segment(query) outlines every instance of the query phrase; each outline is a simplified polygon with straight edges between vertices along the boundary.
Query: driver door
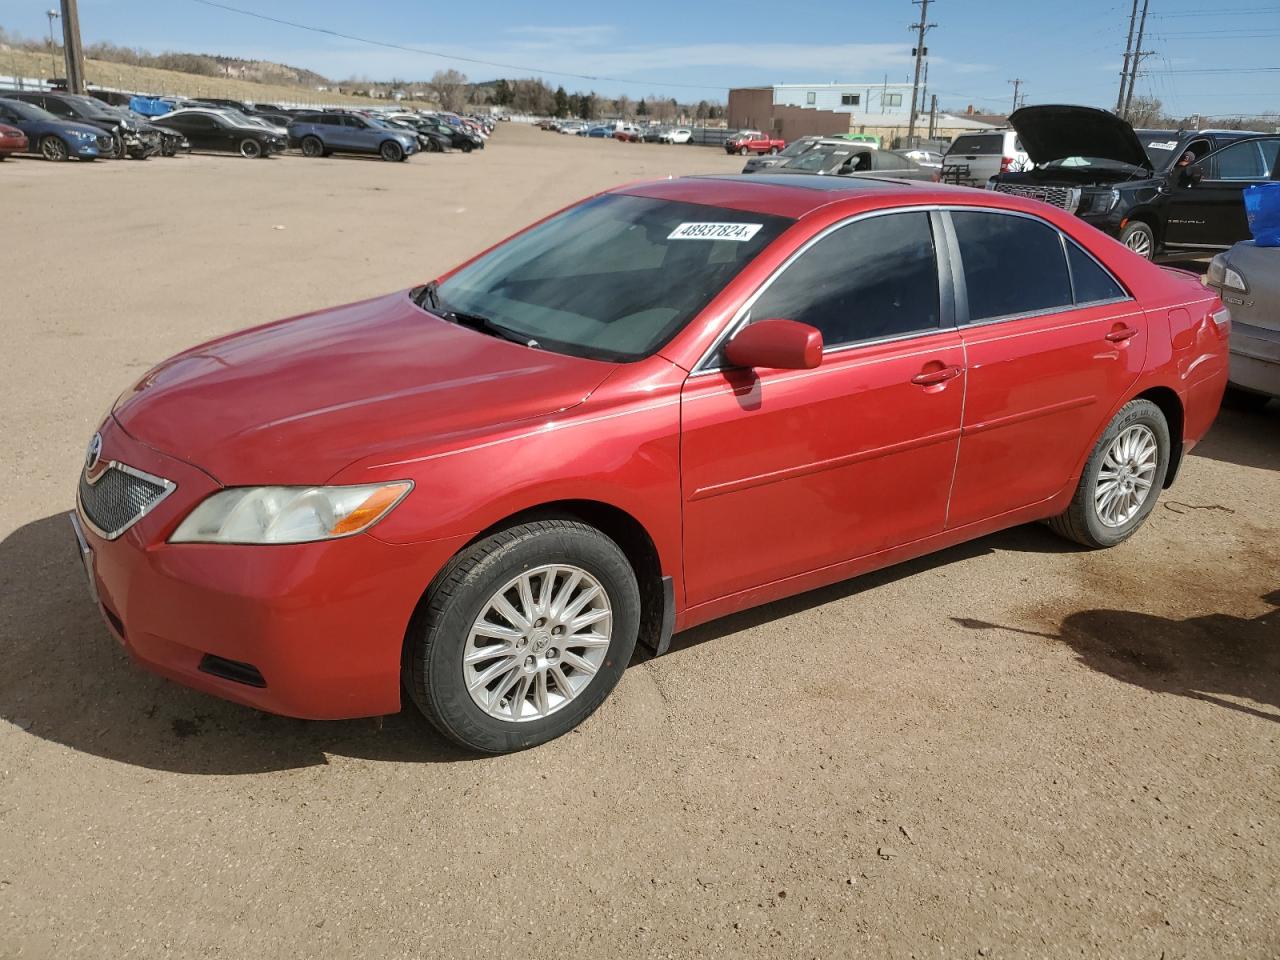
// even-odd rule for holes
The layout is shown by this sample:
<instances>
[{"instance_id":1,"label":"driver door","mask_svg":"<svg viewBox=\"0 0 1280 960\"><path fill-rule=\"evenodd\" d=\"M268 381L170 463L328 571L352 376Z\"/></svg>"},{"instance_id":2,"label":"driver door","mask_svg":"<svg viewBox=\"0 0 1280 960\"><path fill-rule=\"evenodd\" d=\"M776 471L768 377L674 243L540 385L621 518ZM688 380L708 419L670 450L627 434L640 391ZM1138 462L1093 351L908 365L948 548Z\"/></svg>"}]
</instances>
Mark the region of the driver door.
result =
<instances>
[{"instance_id":1,"label":"driver door","mask_svg":"<svg viewBox=\"0 0 1280 960\"><path fill-rule=\"evenodd\" d=\"M824 336L824 361L814 370L734 369L715 358L688 378L682 393L682 485L687 599L693 606L869 555L942 531L957 454L966 377L963 346L952 324L949 286L940 283L933 239L937 215L918 210L856 219L821 236L769 281L749 308L748 321L780 317L815 325Z\"/></svg>"},{"instance_id":2,"label":"driver door","mask_svg":"<svg viewBox=\"0 0 1280 960\"><path fill-rule=\"evenodd\" d=\"M1270 182L1277 165L1277 153L1280 149L1280 136L1237 141L1207 156L1194 166L1203 172L1203 178L1196 183L1185 175L1175 175L1179 181L1172 186L1165 242L1166 247L1228 247L1250 236L1243 204L1243 190L1249 186Z\"/></svg>"}]
</instances>

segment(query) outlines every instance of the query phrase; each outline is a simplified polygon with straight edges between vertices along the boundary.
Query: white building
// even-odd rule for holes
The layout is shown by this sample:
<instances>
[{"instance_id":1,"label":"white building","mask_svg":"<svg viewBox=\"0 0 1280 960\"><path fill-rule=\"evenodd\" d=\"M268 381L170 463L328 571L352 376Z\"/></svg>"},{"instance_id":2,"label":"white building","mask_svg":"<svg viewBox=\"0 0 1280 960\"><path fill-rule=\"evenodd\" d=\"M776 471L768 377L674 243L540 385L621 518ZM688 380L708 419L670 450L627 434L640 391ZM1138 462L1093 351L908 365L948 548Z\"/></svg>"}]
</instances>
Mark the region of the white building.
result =
<instances>
[{"instance_id":1,"label":"white building","mask_svg":"<svg viewBox=\"0 0 1280 960\"><path fill-rule=\"evenodd\" d=\"M823 84L777 84L772 87L773 105L778 106L795 106L865 116L879 121L887 114L909 114L913 86L909 83L832 83Z\"/></svg>"}]
</instances>

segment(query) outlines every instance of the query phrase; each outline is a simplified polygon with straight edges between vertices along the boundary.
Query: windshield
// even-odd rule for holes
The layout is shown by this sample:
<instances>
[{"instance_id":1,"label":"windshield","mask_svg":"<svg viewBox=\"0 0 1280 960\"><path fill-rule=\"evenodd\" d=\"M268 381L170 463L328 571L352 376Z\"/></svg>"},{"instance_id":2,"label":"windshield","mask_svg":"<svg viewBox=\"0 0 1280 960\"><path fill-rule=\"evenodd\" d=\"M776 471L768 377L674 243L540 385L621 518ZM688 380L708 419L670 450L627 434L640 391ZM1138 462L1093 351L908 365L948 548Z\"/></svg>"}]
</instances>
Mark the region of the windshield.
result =
<instances>
[{"instance_id":1,"label":"windshield","mask_svg":"<svg viewBox=\"0 0 1280 960\"><path fill-rule=\"evenodd\" d=\"M820 171L843 167L847 162L852 169L862 170L870 169L870 157L867 151L857 149L854 144L841 147L823 145L815 147L803 155L789 161L786 165L787 170Z\"/></svg>"},{"instance_id":2,"label":"windshield","mask_svg":"<svg viewBox=\"0 0 1280 960\"><path fill-rule=\"evenodd\" d=\"M813 140L798 140L793 142L783 149L778 155L781 157L793 157L804 153L816 145L817 141Z\"/></svg>"},{"instance_id":3,"label":"windshield","mask_svg":"<svg viewBox=\"0 0 1280 960\"><path fill-rule=\"evenodd\" d=\"M1139 133L1141 144L1155 171L1163 171L1172 165L1178 154L1179 139L1176 133Z\"/></svg>"},{"instance_id":4,"label":"windshield","mask_svg":"<svg viewBox=\"0 0 1280 960\"><path fill-rule=\"evenodd\" d=\"M59 118L41 108L23 101L5 99L0 101L8 111L28 121L57 121Z\"/></svg>"},{"instance_id":5,"label":"windshield","mask_svg":"<svg viewBox=\"0 0 1280 960\"><path fill-rule=\"evenodd\" d=\"M480 316L547 349L596 359L630 361L651 355L689 321L792 221L785 218L709 206L614 194L586 201L490 251L438 285L439 313Z\"/></svg>"}]
</instances>

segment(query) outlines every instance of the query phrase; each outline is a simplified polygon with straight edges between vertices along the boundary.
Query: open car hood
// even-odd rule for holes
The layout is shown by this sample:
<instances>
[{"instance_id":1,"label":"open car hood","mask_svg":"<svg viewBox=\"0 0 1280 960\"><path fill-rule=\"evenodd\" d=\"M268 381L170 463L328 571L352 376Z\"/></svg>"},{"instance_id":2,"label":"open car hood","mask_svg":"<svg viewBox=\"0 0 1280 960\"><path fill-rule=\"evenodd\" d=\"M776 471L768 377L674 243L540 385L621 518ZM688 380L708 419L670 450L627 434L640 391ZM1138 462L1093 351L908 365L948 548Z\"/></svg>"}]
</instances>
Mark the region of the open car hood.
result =
<instances>
[{"instance_id":1,"label":"open car hood","mask_svg":"<svg viewBox=\"0 0 1280 960\"><path fill-rule=\"evenodd\" d=\"M1019 109L1009 116L1009 120L1031 160L1038 165L1077 156L1112 160L1150 169L1151 163L1129 123L1106 111L1089 107L1065 105L1041 105Z\"/></svg>"}]
</instances>

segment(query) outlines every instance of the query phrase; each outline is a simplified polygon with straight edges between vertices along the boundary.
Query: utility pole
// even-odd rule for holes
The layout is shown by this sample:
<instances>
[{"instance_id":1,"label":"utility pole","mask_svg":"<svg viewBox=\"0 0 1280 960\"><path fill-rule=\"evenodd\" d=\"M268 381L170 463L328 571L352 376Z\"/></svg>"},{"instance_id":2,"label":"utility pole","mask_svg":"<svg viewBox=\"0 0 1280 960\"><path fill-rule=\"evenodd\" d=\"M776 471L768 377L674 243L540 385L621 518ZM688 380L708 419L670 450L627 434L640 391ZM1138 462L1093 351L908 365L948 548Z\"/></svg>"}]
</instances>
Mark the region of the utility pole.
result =
<instances>
[{"instance_id":1,"label":"utility pole","mask_svg":"<svg viewBox=\"0 0 1280 960\"><path fill-rule=\"evenodd\" d=\"M938 103L937 94L931 96L931 100L928 139L933 140L936 138Z\"/></svg>"},{"instance_id":2,"label":"utility pole","mask_svg":"<svg viewBox=\"0 0 1280 960\"><path fill-rule=\"evenodd\" d=\"M84 61L77 7L77 0L61 0L67 87L69 93L84 94L86 90L84 72Z\"/></svg>"},{"instance_id":3,"label":"utility pole","mask_svg":"<svg viewBox=\"0 0 1280 960\"><path fill-rule=\"evenodd\" d=\"M49 43L51 63L51 68L50 79L52 80L57 71L55 54L56 46L53 30L53 21L61 16L57 11L51 9L46 12L48 18L49 32Z\"/></svg>"},{"instance_id":4,"label":"utility pole","mask_svg":"<svg viewBox=\"0 0 1280 960\"><path fill-rule=\"evenodd\" d=\"M920 105L919 92L923 60L928 53L924 43L927 31L938 25L928 22L927 15L930 0L912 0L913 4L921 7L920 21L908 27L917 31L917 42L913 54L915 58L915 68L908 135L908 141L915 136L915 128Z\"/></svg>"},{"instance_id":5,"label":"utility pole","mask_svg":"<svg viewBox=\"0 0 1280 960\"><path fill-rule=\"evenodd\" d=\"M1129 27L1121 74L1121 82L1115 110L1117 115L1122 115L1133 47L1133 43L1138 12L1138 0L1133 0Z\"/></svg>"},{"instance_id":6,"label":"utility pole","mask_svg":"<svg viewBox=\"0 0 1280 960\"><path fill-rule=\"evenodd\" d=\"M1128 118L1141 59L1153 51L1143 51L1142 46L1148 9L1149 0L1143 0L1141 18L1139 24L1137 36L1132 56L1129 83L1121 116L1124 120Z\"/></svg>"},{"instance_id":7,"label":"utility pole","mask_svg":"<svg viewBox=\"0 0 1280 960\"><path fill-rule=\"evenodd\" d=\"M929 65L927 60L924 65L923 77L919 102L921 115L927 111L925 106L928 101L928 81Z\"/></svg>"},{"instance_id":8,"label":"utility pole","mask_svg":"<svg viewBox=\"0 0 1280 960\"><path fill-rule=\"evenodd\" d=\"M1008 81L1014 87L1013 100L1013 111L1016 111L1019 107L1020 103L1019 98L1019 92L1022 84L1026 82L1023 78L1016 78Z\"/></svg>"}]
</instances>

